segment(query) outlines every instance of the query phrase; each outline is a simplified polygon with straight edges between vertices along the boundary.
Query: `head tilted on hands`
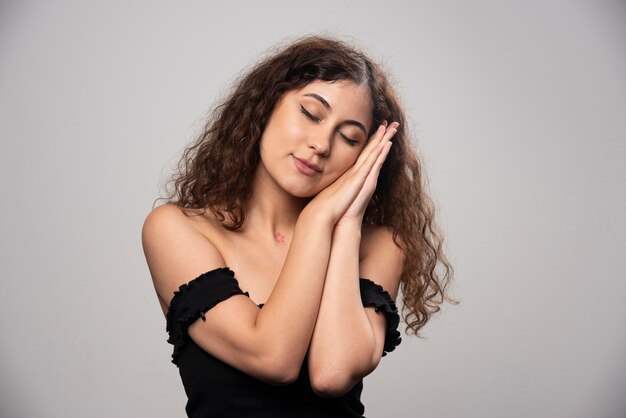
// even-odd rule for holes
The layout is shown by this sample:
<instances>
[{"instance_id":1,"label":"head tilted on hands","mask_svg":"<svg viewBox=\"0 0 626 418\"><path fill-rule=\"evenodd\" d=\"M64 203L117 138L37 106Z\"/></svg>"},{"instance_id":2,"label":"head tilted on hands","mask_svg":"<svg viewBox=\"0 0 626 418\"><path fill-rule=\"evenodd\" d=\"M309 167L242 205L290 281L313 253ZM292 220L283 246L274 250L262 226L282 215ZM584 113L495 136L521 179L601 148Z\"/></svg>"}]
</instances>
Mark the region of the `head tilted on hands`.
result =
<instances>
[{"instance_id":1,"label":"head tilted on hands","mask_svg":"<svg viewBox=\"0 0 626 418\"><path fill-rule=\"evenodd\" d=\"M280 98L264 129L260 143L260 159L255 180L255 188L279 187L287 193L306 202L306 198L314 196L348 170L355 162L368 140L372 122L372 108L369 90L348 80L328 81L315 80L295 90L290 90Z\"/></svg>"},{"instance_id":2,"label":"head tilted on hands","mask_svg":"<svg viewBox=\"0 0 626 418\"><path fill-rule=\"evenodd\" d=\"M334 38L318 36L306 36L273 51L236 80L229 93L216 107L195 143L187 149L183 157L180 175L175 180L175 192L182 207L220 209L228 211L234 222L223 226L236 228L242 224L246 214L246 204L253 190L254 180L260 165L262 170L275 174L274 180L284 182L281 186L297 197L311 197L329 184L354 163L367 141L383 121L398 121L400 125L393 139L394 145L381 170L376 191L372 200L378 202L390 191L393 168L400 169L403 157L411 147L406 137L404 114L396 95L379 66L356 48ZM325 168L318 178L309 179L307 186L281 176L282 170L276 158L283 152ZM315 125L313 120L306 120L307 112L314 118L325 118L324 123ZM295 110L284 105L290 100L297 100ZM362 132L357 124L343 122L356 121L367 131ZM333 111L327 109L319 99L323 98Z\"/></svg>"},{"instance_id":3,"label":"head tilted on hands","mask_svg":"<svg viewBox=\"0 0 626 418\"><path fill-rule=\"evenodd\" d=\"M434 207L424 188L421 162L409 137L404 111L396 93L382 68L357 48L335 38L324 36L306 36L273 49L267 56L236 79L230 91L212 111L201 134L185 151L179 164L179 171L171 179L175 187L167 200L183 208L210 210L226 230L237 230L244 224L251 195L261 181L305 203L351 168L380 123L396 121L399 126L393 138L393 144L380 170L375 190L363 217L363 223L386 226L393 230L396 242L408 255L402 280L403 302L415 320L407 323L416 331L423 326L442 301L446 284L451 277L451 267L441 250L443 237L434 223ZM441 279L434 268L441 261L447 273Z\"/></svg>"}]
</instances>

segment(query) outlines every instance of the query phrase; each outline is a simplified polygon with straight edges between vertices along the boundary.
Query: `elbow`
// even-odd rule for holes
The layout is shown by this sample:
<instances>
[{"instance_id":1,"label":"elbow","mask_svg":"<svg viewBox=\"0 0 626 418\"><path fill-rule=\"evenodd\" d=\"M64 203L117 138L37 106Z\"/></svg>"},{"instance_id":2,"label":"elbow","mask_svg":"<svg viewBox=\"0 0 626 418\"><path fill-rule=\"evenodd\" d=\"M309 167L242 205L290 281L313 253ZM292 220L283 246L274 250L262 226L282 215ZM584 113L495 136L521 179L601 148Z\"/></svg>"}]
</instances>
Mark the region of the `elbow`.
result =
<instances>
[{"instance_id":1,"label":"elbow","mask_svg":"<svg viewBox=\"0 0 626 418\"><path fill-rule=\"evenodd\" d=\"M309 363L309 371L311 387L314 392L319 396L325 398L333 398L342 396L349 392L361 379L371 373L375 368L370 356L360 361L355 361L358 355L353 352L351 361L347 358L343 361L335 362L334 366L327 362L324 364L313 364Z\"/></svg>"},{"instance_id":2,"label":"elbow","mask_svg":"<svg viewBox=\"0 0 626 418\"><path fill-rule=\"evenodd\" d=\"M288 356L280 356L266 363L267 369L267 377L266 382L276 386L283 386L293 384L298 379L302 363L303 362L298 363Z\"/></svg>"},{"instance_id":3,"label":"elbow","mask_svg":"<svg viewBox=\"0 0 626 418\"><path fill-rule=\"evenodd\" d=\"M309 371L311 387L314 392L319 396L325 398L334 398L342 396L349 392L362 378L368 375L374 370L376 366L371 364L364 366L365 361L361 362L359 366L346 366L349 362L345 360L340 367L316 367L313 365L309 365Z\"/></svg>"},{"instance_id":4,"label":"elbow","mask_svg":"<svg viewBox=\"0 0 626 418\"><path fill-rule=\"evenodd\" d=\"M333 372L317 373L311 375L311 385L312 389L317 396L324 398L336 398L345 395L353 387L356 382L347 372L339 370Z\"/></svg>"},{"instance_id":5,"label":"elbow","mask_svg":"<svg viewBox=\"0 0 626 418\"><path fill-rule=\"evenodd\" d=\"M299 374L294 374L293 372L285 371L279 369L275 369L270 371L266 382L274 386L284 386L292 384L298 379Z\"/></svg>"},{"instance_id":6,"label":"elbow","mask_svg":"<svg viewBox=\"0 0 626 418\"><path fill-rule=\"evenodd\" d=\"M306 353L306 347L301 350L296 349L280 338L264 336L258 340L256 346L257 350L254 356L254 360L263 375L263 381L274 386L283 386L295 383L298 379L301 371Z\"/></svg>"}]
</instances>

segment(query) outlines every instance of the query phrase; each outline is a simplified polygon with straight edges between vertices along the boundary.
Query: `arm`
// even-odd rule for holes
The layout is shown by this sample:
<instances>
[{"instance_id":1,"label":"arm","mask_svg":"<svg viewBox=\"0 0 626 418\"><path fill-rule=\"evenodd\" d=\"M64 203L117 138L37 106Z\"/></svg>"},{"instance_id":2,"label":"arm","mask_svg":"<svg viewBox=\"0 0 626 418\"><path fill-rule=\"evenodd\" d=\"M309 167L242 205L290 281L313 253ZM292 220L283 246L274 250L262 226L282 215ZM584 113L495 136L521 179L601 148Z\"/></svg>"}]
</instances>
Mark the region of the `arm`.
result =
<instances>
[{"instance_id":1,"label":"arm","mask_svg":"<svg viewBox=\"0 0 626 418\"><path fill-rule=\"evenodd\" d=\"M307 350L316 320L329 258L332 229L332 223L303 211L298 221L286 260L271 295L261 310L245 295L235 295L217 304L205 313L205 320L197 320L188 327L188 334L201 348L228 364L267 383L282 384L294 381L297 377ZM143 247L155 287L160 299L169 303L178 287L204 272L227 265L214 245L192 226L192 222L176 206L164 205L153 210L144 223L142 234Z\"/></svg>"},{"instance_id":2,"label":"arm","mask_svg":"<svg viewBox=\"0 0 626 418\"><path fill-rule=\"evenodd\" d=\"M394 300L397 296L403 264L403 251L393 243L391 231L383 227L375 227L367 236L367 240L361 245L361 225L352 222L336 226L333 235L330 259L317 321L307 359L312 386L318 395L326 397L335 397L343 395L353 387L359 380L373 371L379 363L382 355L386 330L386 320L382 312L377 313L373 307L363 307L360 295L359 282L360 277L368 278L383 286ZM364 257L359 261L360 247Z\"/></svg>"}]
</instances>

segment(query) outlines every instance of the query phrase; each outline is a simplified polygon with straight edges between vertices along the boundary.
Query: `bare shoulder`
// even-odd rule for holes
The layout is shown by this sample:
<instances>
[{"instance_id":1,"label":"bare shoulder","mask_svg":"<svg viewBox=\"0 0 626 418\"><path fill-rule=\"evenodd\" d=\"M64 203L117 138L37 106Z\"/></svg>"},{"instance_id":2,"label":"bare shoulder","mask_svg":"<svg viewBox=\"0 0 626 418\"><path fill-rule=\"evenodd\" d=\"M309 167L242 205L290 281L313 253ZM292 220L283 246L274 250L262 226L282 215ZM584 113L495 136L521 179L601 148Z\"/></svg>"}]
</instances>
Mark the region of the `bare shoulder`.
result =
<instances>
[{"instance_id":1,"label":"bare shoulder","mask_svg":"<svg viewBox=\"0 0 626 418\"><path fill-rule=\"evenodd\" d=\"M185 209L187 213L181 207L171 203L167 203L153 209L148 215L146 220L151 219L155 219L159 220L150 222L169 221L173 221L184 222L191 226L197 227L199 225L210 225L215 223L214 218L210 210L202 211L199 209Z\"/></svg>"},{"instance_id":2,"label":"bare shoulder","mask_svg":"<svg viewBox=\"0 0 626 418\"><path fill-rule=\"evenodd\" d=\"M403 271L405 256L404 251L393 241L393 228L382 225L363 225L362 230L360 264L360 277L368 278L383 286L384 289L388 291L393 299L397 297L401 276Z\"/></svg>"},{"instance_id":3,"label":"bare shoulder","mask_svg":"<svg viewBox=\"0 0 626 418\"><path fill-rule=\"evenodd\" d=\"M143 249L154 285L163 309L165 311L175 291L180 285L189 281L202 273L212 269L225 266L225 262L218 248L200 231L195 223L200 221L185 215L179 207L171 204L165 204L154 209L149 213L144 222L141 236Z\"/></svg>"},{"instance_id":4,"label":"bare shoulder","mask_svg":"<svg viewBox=\"0 0 626 418\"><path fill-rule=\"evenodd\" d=\"M360 277L368 279L382 287L389 295L392 300L396 302L404 268L405 256L404 252L393 240L393 228L380 225L364 225L362 232L363 255L359 263L359 273ZM375 306L369 306L364 309L374 330L376 345L375 356L372 361L371 370L375 369L380 362L387 337L388 327L387 318L382 310L377 311Z\"/></svg>"},{"instance_id":5,"label":"bare shoulder","mask_svg":"<svg viewBox=\"0 0 626 418\"><path fill-rule=\"evenodd\" d=\"M397 247L393 240L393 230L390 226L382 225L371 225L363 224L361 231L361 257L372 251L380 248L380 246L388 246L392 245Z\"/></svg>"},{"instance_id":6,"label":"bare shoulder","mask_svg":"<svg viewBox=\"0 0 626 418\"><path fill-rule=\"evenodd\" d=\"M190 251L194 254L193 248L198 248L206 251L207 247L212 247L212 252L220 255L215 240L209 238L207 231L214 228L208 218L207 214L201 214L199 210L186 209L191 215L185 214L179 206L168 203L155 208L147 215L142 228L142 242L145 251L162 251L162 246L180 248L184 251Z\"/></svg>"}]
</instances>

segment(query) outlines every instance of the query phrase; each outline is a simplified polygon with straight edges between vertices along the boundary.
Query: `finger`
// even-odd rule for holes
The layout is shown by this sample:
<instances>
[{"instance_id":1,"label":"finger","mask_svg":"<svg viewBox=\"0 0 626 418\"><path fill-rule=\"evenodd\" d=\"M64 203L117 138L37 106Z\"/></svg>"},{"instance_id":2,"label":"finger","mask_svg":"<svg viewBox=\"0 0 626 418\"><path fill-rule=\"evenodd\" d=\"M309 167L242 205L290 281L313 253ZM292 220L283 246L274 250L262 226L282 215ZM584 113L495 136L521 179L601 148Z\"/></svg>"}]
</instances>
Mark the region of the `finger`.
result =
<instances>
[{"instance_id":1,"label":"finger","mask_svg":"<svg viewBox=\"0 0 626 418\"><path fill-rule=\"evenodd\" d=\"M381 141L391 140L391 139L397 132L398 126L399 128L399 123L397 122L393 122L386 130Z\"/></svg>"},{"instance_id":2,"label":"finger","mask_svg":"<svg viewBox=\"0 0 626 418\"><path fill-rule=\"evenodd\" d=\"M373 135L377 137L378 142L383 142L389 140L397 133L397 129L400 123L395 121L388 126L385 120L383 125L385 128L382 132L378 131ZM373 138L374 142L376 139Z\"/></svg>"},{"instance_id":3,"label":"finger","mask_svg":"<svg viewBox=\"0 0 626 418\"><path fill-rule=\"evenodd\" d=\"M384 142L383 148L381 152L375 162L372 168L372 172L376 172L378 176L378 174L384 162L385 161L390 149L393 144L393 142L389 141L385 143Z\"/></svg>"},{"instance_id":4,"label":"finger","mask_svg":"<svg viewBox=\"0 0 626 418\"><path fill-rule=\"evenodd\" d=\"M369 142L366 147L361 153L359 157L355 163L356 169L364 166L373 152L374 154L379 144L383 143L389 140L394 136L397 131L397 127L399 126L399 122L394 121L391 125L387 126L387 121L385 120L379 127L375 133L372 136Z\"/></svg>"},{"instance_id":5,"label":"finger","mask_svg":"<svg viewBox=\"0 0 626 418\"><path fill-rule=\"evenodd\" d=\"M392 143L388 141L379 143L366 159L361 166L357 168L355 172L347 177L342 182L347 188L345 189L347 194L355 193L353 198L356 198L367 182L371 182L376 183L380 169L385 159L389 149Z\"/></svg>"},{"instance_id":6,"label":"finger","mask_svg":"<svg viewBox=\"0 0 626 418\"><path fill-rule=\"evenodd\" d=\"M377 160L384 147L384 143L378 143L374 149L361 161L354 164L347 174L345 181L356 186L360 189L363 185Z\"/></svg>"},{"instance_id":7,"label":"finger","mask_svg":"<svg viewBox=\"0 0 626 418\"><path fill-rule=\"evenodd\" d=\"M382 123L374 133L373 133L365 147L360 154L355 164L357 167L362 165L366 161L368 157L376 148L380 141L384 135L386 129Z\"/></svg>"},{"instance_id":8,"label":"finger","mask_svg":"<svg viewBox=\"0 0 626 418\"><path fill-rule=\"evenodd\" d=\"M380 171L383 164L393 143L388 141L383 147L383 149L381 153L378 157L375 164L374 164L365 181L365 184L372 184L373 189L377 183Z\"/></svg>"},{"instance_id":9,"label":"finger","mask_svg":"<svg viewBox=\"0 0 626 418\"><path fill-rule=\"evenodd\" d=\"M382 142L378 143L376 147L373 151L359 168L359 171L362 171L366 177L372 170L375 165L377 161L381 158L381 154L383 153L387 143L390 141L385 141L387 142Z\"/></svg>"}]
</instances>

